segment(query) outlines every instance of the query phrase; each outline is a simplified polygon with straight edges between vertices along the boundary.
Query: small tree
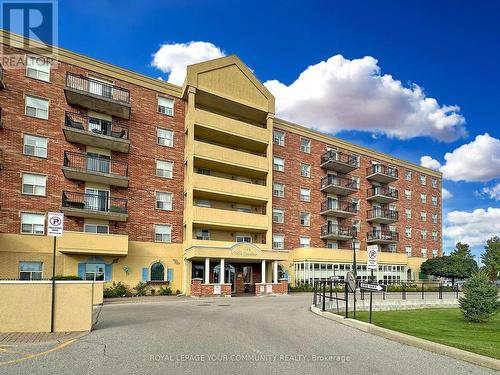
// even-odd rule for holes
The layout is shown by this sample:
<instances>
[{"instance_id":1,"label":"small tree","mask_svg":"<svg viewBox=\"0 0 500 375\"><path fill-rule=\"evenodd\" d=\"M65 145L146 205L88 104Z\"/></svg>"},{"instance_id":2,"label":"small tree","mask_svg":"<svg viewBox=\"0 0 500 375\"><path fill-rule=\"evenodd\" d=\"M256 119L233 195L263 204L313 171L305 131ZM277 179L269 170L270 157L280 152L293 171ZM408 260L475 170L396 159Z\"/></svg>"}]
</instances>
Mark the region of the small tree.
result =
<instances>
[{"instance_id":1,"label":"small tree","mask_svg":"<svg viewBox=\"0 0 500 375\"><path fill-rule=\"evenodd\" d=\"M464 244L460 242L457 242L456 245L455 249L452 251L451 256L455 256L463 258L473 258L470 248L468 244Z\"/></svg>"},{"instance_id":2,"label":"small tree","mask_svg":"<svg viewBox=\"0 0 500 375\"><path fill-rule=\"evenodd\" d=\"M421 271L425 274L434 276L452 278L452 284L453 286L456 278L468 278L478 269L477 264L473 258L457 256L456 255L437 257L426 260L420 267Z\"/></svg>"},{"instance_id":3,"label":"small tree","mask_svg":"<svg viewBox=\"0 0 500 375\"><path fill-rule=\"evenodd\" d=\"M500 271L500 237L496 236L489 239L486 244L485 249L485 253L480 256L490 280L496 280Z\"/></svg>"},{"instance_id":4,"label":"small tree","mask_svg":"<svg viewBox=\"0 0 500 375\"><path fill-rule=\"evenodd\" d=\"M459 299L460 307L465 318L466 319L472 322L485 322L500 310L500 303L497 296L497 288L489 282L487 273L483 270L479 270L473 274L473 275L464 286L464 296Z\"/></svg>"}]
</instances>

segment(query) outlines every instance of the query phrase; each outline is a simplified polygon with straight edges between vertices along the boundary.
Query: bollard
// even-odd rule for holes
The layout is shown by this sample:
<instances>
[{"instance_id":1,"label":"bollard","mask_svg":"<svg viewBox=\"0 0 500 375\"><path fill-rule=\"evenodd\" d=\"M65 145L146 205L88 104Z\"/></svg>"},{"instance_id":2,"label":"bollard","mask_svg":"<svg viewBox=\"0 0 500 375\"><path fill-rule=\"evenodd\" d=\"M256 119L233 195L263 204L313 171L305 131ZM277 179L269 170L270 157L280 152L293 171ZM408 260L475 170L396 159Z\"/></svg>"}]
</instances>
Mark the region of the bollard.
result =
<instances>
[{"instance_id":1,"label":"bollard","mask_svg":"<svg viewBox=\"0 0 500 375\"><path fill-rule=\"evenodd\" d=\"M443 300L442 299L442 285L440 282L439 287L439 299Z\"/></svg>"},{"instance_id":2,"label":"bollard","mask_svg":"<svg viewBox=\"0 0 500 375\"><path fill-rule=\"evenodd\" d=\"M323 286L322 297L322 311L325 311L326 309L325 302L326 286L326 281L322 282Z\"/></svg>"},{"instance_id":3,"label":"bollard","mask_svg":"<svg viewBox=\"0 0 500 375\"><path fill-rule=\"evenodd\" d=\"M424 284L422 283L421 291L422 299L424 299Z\"/></svg>"},{"instance_id":4,"label":"bollard","mask_svg":"<svg viewBox=\"0 0 500 375\"><path fill-rule=\"evenodd\" d=\"M313 290L313 304L316 308L317 306L317 283L315 280Z\"/></svg>"}]
</instances>

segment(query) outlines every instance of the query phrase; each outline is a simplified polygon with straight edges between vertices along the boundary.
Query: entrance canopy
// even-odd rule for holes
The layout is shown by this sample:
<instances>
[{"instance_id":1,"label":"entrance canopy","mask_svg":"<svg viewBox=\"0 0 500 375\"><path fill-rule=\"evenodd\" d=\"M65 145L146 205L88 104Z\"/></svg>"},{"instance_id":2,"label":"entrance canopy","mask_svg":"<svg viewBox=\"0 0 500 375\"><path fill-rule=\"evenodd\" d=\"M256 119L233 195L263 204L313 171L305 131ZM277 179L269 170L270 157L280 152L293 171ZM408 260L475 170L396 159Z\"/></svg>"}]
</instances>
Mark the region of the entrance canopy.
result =
<instances>
[{"instance_id":1,"label":"entrance canopy","mask_svg":"<svg viewBox=\"0 0 500 375\"><path fill-rule=\"evenodd\" d=\"M268 260L273 261L287 261L289 256L289 251L284 251L265 249L261 249L256 245L249 243L237 243L229 247L209 246L204 246L196 245L188 248L185 252L185 259L189 260L209 258L219 258L236 261Z\"/></svg>"}]
</instances>

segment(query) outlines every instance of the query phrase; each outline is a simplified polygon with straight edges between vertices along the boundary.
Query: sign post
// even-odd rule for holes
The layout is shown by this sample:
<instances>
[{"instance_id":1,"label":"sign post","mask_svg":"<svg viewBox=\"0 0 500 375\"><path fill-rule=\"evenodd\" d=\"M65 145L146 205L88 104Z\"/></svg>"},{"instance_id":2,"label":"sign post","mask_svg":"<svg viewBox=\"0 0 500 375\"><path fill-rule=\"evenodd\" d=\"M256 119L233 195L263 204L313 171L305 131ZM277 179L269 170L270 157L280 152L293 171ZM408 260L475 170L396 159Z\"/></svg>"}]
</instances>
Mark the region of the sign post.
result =
<instances>
[{"instance_id":1,"label":"sign post","mask_svg":"<svg viewBox=\"0 0 500 375\"><path fill-rule=\"evenodd\" d=\"M55 212L49 212L48 215L47 236L53 236L53 248L52 271L52 290L51 313L51 333L54 332L54 323L55 291L55 277L56 255L56 249L57 237L63 236L64 215L63 213Z\"/></svg>"}]
</instances>

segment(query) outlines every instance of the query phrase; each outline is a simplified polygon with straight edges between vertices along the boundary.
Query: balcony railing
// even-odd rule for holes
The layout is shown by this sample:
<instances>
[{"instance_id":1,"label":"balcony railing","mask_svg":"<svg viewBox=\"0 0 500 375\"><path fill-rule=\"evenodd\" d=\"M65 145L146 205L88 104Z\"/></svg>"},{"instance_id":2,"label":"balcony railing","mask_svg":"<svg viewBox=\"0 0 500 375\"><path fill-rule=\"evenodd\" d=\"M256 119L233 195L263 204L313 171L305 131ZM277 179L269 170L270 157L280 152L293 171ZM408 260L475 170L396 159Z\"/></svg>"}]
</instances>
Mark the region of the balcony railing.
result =
<instances>
[{"instance_id":1,"label":"balcony railing","mask_svg":"<svg viewBox=\"0 0 500 375\"><path fill-rule=\"evenodd\" d=\"M349 212L354 214L358 212L358 207L357 203L351 201L339 200L328 199L328 200L322 202L321 207L321 212L332 210L340 211Z\"/></svg>"},{"instance_id":2,"label":"balcony railing","mask_svg":"<svg viewBox=\"0 0 500 375\"><path fill-rule=\"evenodd\" d=\"M342 177L337 175L329 175L321 179L321 188L325 188L327 186L332 185L345 188L352 189L356 189L357 191L358 187L357 182L349 178Z\"/></svg>"},{"instance_id":3,"label":"balcony railing","mask_svg":"<svg viewBox=\"0 0 500 375\"><path fill-rule=\"evenodd\" d=\"M72 89L81 91L91 95L102 97L104 99L111 100L115 102L122 103L129 105L130 103L130 94L129 90L98 80L89 77L68 72L66 76L66 86Z\"/></svg>"},{"instance_id":4,"label":"balcony railing","mask_svg":"<svg viewBox=\"0 0 500 375\"><path fill-rule=\"evenodd\" d=\"M398 232L383 230L374 230L376 231L368 232L367 235L367 240L370 241L378 240L385 241L397 241L399 240L399 236Z\"/></svg>"},{"instance_id":5,"label":"balcony railing","mask_svg":"<svg viewBox=\"0 0 500 375\"><path fill-rule=\"evenodd\" d=\"M114 138L127 140L129 135L128 127L124 122L114 119L111 121L107 121L88 116L78 113L66 112L65 121L65 126L75 129L88 131L95 134L109 136Z\"/></svg>"},{"instance_id":6,"label":"balcony railing","mask_svg":"<svg viewBox=\"0 0 500 375\"><path fill-rule=\"evenodd\" d=\"M76 169L80 171L103 173L118 177L128 177L128 164L126 163L115 161L105 157L89 155L88 154L65 151L64 154L64 166L70 168Z\"/></svg>"},{"instance_id":7,"label":"balcony railing","mask_svg":"<svg viewBox=\"0 0 500 375\"><path fill-rule=\"evenodd\" d=\"M333 235L334 236L343 236L354 237L358 234L357 233L351 226L340 225L336 224L328 224L321 227L321 236Z\"/></svg>"},{"instance_id":8,"label":"balcony railing","mask_svg":"<svg viewBox=\"0 0 500 375\"><path fill-rule=\"evenodd\" d=\"M329 161L334 161L348 165L353 167L357 167L357 159L355 156L338 151L330 150L326 152L321 156L321 164L322 164Z\"/></svg>"},{"instance_id":9,"label":"balcony railing","mask_svg":"<svg viewBox=\"0 0 500 375\"><path fill-rule=\"evenodd\" d=\"M113 198L106 194L94 194L63 191L62 196L62 208L71 208L94 212L114 213L123 214L127 214L127 200L122 198Z\"/></svg>"},{"instance_id":10,"label":"balcony railing","mask_svg":"<svg viewBox=\"0 0 500 375\"><path fill-rule=\"evenodd\" d=\"M398 179L398 170L397 168L381 164L373 164L373 165L367 168L366 171L367 176L375 174L381 174L394 178Z\"/></svg>"},{"instance_id":11,"label":"balcony railing","mask_svg":"<svg viewBox=\"0 0 500 375\"><path fill-rule=\"evenodd\" d=\"M379 218L391 220L398 220L398 211L385 209L379 208L381 209L373 209L367 210L367 219L374 219Z\"/></svg>"},{"instance_id":12,"label":"balcony railing","mask_svg":"<svg viewBox=\"0 0 500 375\"><path fill-rule=\"evenodd\" d=\"M367 197L371 197L377 195L381 195L390 198L394 199L398 199L398 190L396 189L391 189L387 187L383 186L375 186L367 189Z\"/></svg>"}]
</instances>

